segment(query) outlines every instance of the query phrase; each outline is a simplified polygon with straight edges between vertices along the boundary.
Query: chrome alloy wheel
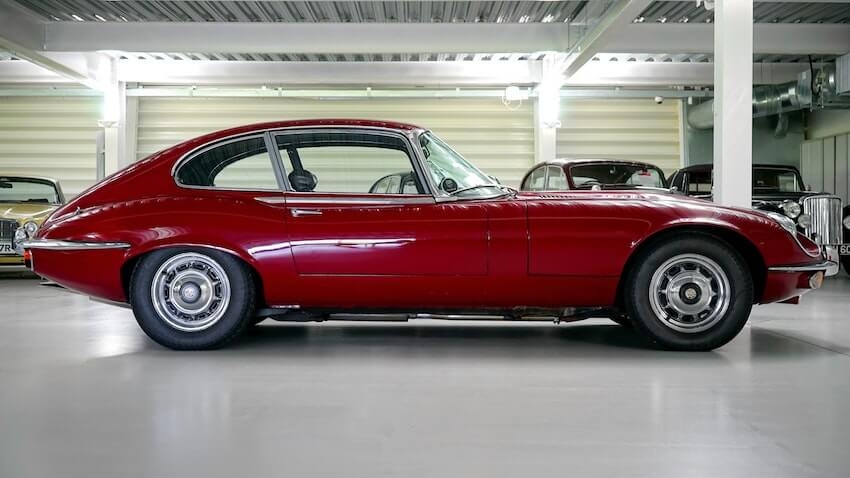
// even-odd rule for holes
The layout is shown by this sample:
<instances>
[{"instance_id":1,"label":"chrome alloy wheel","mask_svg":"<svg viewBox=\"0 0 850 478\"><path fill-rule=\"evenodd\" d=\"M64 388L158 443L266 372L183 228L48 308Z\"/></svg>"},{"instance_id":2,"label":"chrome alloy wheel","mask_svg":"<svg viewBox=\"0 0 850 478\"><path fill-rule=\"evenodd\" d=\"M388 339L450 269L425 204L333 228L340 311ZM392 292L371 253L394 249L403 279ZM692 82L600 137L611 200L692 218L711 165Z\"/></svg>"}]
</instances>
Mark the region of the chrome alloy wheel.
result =
<instances>
[{"instance_id":1,"label":"chrome alloy wheel","mask_svg":"<svg viewBox=\"0 0 850 478\"><path fill-rule=\"evenodd\" d=\"M649 294L650 304L653 311L663 325L677 331L687 333L697 333L710 328L724 316L731 303L731 286L726 273L715 261L698 254L682 254L667 260L656 270L650 281Z\"/></svg>"},{"instance_id":2,"label":"chrome alloy wheel","mask_svg":"<svg viewBox=\"0 0 850 478\"><path fill-rule=\"evenodd\" d=\"M175 255L164 262L155 273L151 288L152 303L158 315L171 327L186 332L197 332L207 329L220 320L226 311L230 301L231 291L230 282L223 268L214 260L202 254L191 252Z\"/></svg>"}]
</instances>

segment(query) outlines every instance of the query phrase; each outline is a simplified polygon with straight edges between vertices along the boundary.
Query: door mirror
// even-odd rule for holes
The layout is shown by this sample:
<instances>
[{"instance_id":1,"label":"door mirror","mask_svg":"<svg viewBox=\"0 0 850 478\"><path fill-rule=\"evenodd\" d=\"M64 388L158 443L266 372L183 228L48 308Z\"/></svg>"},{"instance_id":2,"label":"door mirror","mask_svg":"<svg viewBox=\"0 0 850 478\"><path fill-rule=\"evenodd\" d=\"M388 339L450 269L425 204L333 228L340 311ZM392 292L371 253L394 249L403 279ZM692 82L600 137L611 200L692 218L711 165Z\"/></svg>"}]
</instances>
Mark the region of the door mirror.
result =
<instances>
[{"instance_id":1,"label":"door mirror","mask_svg":"<svg viewBox=\"0 0 850 478\"><path fill-rule=\"evenodd\" d=\"M444 178L440 183L440 189L448 193L452 193L458 190L458 185L454 179L448 178Z\"/></svg>"}]
</instances>

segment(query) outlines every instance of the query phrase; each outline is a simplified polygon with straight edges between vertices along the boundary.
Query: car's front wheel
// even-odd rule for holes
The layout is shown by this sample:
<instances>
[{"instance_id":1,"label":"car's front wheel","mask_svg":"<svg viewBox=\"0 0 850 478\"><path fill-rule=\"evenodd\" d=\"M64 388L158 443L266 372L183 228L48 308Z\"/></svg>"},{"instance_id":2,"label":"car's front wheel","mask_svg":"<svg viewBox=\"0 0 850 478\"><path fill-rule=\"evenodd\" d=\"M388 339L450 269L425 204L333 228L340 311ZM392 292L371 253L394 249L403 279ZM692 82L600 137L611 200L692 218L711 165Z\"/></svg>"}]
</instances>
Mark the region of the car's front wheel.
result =
<instances>
[{"instance_id":1,"label":"car's front wheel","mask_svg":"<svg viewBox=\"0 0 850 478\"><path fill-rule=\"evenodd\" d=\"M754 288L751 273L739 253L724 241L711 235L694 234L681 238L656 243L652 249L644 252L626 276L623 291L623 300L626 311L633 320L636 330L663 348L675 350L711 350L727 343L739 333L749 318L754 298Z\"/></svg>"},{"instance_id":2,"label":"car's front wheel","mask_svg":"<svg viewBox=\"0 0 850 478\"><path fill-rule=\"evenodd\" d=\"M140 260L132 275L129 287L130 302L139 325L148 336L161 345L175 350L191 350L210 349L220 347L238 336L248 325L253 317L255 292L251 274L238 259L226 253L203 249L166 249L153 252Z\"/></svg>"}]
</instances>

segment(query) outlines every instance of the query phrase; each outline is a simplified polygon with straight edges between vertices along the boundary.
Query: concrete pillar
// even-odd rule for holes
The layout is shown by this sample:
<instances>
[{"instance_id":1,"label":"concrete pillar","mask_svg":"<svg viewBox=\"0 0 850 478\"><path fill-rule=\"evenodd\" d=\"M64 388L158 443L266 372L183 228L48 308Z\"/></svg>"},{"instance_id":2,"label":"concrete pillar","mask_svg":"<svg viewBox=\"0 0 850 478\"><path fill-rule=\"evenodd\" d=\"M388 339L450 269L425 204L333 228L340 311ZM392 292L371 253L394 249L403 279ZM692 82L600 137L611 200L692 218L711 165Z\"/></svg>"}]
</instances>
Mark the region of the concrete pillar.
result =
<instances>
[{"instance_id":1,"label":"concrete pillar","mask_svg":"<svg viewBox=\"0 0 850 478\"><path fill-rule=\"evenodd\" d=\"M751 207L752 195L752 94L753 72L752 68L753 52L753 0L717 0L716 5L714 33L714 83L715 87L714 114L715 121L714 134L714 199L722 205Z\"/></svg>"}]
</instances>

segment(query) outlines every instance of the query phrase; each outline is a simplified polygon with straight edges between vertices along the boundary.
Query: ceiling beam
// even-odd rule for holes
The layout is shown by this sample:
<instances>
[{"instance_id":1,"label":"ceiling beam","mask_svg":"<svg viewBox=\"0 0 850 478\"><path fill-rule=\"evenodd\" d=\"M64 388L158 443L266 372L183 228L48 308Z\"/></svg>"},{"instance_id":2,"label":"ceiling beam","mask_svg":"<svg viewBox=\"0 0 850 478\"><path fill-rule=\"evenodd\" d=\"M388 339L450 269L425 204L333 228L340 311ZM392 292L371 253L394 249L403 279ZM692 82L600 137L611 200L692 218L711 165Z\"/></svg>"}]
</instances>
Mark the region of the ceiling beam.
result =
<instances>
[{"instance_id":1,"label":"ceiling beam","mask_svg":"<svg viewBox=\"0 0 850 478\"><path fill-rule=\"evenodd\" d=\"M613 32L631 24L635 17L647 8L653 0L621 0L609 8L596 24L571 50L573 54L569 56L563 69L564 74L568 78L577 72L601 50Z\"/></svg>"},{"instance_id":2,"label":"ceiling beam","mask_svg":"<svg viewBox=\"0 0 850 478\"><path fill-rule=\"evenodd\" d=\"M279 86L291 85L328 86L424 86L433 87L531 85L541 80L541 61L459 62L247 62L143 60L118 61L118 81L151 85L258 85ZM566 86L580 87L653 86L710 86L713 82L713 63L632 62L620 61L591 61L565 82ZM63 77L23 61L0 61L0 83L9 84L50 83L64 83L70 81ZM796 63L754 63L753 68L754 84L773 84L791 81L809 66Z\"/></svg>"},{"instance_id":3,"label":"ceiling beam","mask_svg":"<svg viewBox=\"0 0 850 478\"><path fill-rule=\"evenodd\" d=\"M263 84L274 85L287 84L310 85L406 85L441 86L531 84L540 81L540 62L535 61L385 62L268 62L232 61L126 60L118 62L118 81L154 84L195 84L200 85L231 84Z\"/></svg>"},{"instance_id":4,"label":"ceiling beam","mask_svg":"<svg viewBox=\"0 0 850 478\"><path fill-rule=\"evenodd\" d=\"M580 29L561 23L496 24L492 23L316 23L118 22L56 22L46 24L44 46L46 51L84 51L115 50L135 52L309 53L495 53L510 52L569 51L577 42ZM598 51L638 53L709 53L713 51L713 24L629 24L609 31L604 40L590 46ZM850 24L754 24L754 52L758 54L844 54L850 49Z\"/></svg>"},{"instance_id":5,"label":"ceiling beam","mask_svg":"<svg viewBox=\"0 0 850 478\"><path fill-rule=\"evenodd\" d=\"M46 24L38 20L29 12L9 0L0 0L0 49L69 80L94 88L97 84L95 70L99 68L104 56L96 53L55 55L42 53Z\"/></svg>"},{"instance_id":6,"label":"ceiling beam","mask_svg":"<svg viewBox=\"0 0 850 478\"><path fill-rule=\"evenodd\" d=\"M134 52L293 53L436 53L481 53L532 52L544 50L565 51L571 47L570 25L562 23L512 24L480 23L327 23L161 22L58 22L47 24L45 49L51 51L82 51L115 50ZM573 27L573 36L580 33Z\"/></svg>"},{"instance_id":7,"label":"ceiling beam","mask_svg":"<svg viewBox=\"0 0 850 478\"><path fill-rule=\"evenodd\" d=\"M631 24L613 32L603 48L607 52L649 53L713 53L714 24L678 24L640 23ZM842 54L850 51L850 24L778 24L756 23L753 30L754 54Z\"/></svg>"}]
</instances>

